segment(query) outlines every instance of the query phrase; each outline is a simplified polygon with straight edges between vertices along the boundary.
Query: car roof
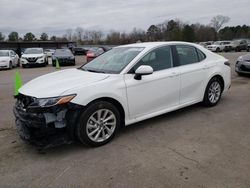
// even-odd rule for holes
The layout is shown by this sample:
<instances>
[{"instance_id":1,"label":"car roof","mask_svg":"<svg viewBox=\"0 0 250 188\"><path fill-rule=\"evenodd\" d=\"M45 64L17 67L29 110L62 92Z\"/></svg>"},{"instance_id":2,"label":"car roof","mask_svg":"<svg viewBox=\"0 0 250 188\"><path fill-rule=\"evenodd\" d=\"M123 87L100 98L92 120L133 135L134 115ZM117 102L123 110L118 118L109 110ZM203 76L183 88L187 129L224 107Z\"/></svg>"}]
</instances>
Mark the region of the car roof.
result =
<instances>
[{"instance_id":1,"label":"car roof","mask_svg":"<svg viewBox=\"0 0 250 188\"><path fill-rule=\"evenodd\" d=\"M168 42L149 42L137 43L125 45L119 46L117 47L136 47L149 48L153 48L164 45L188 45L197 46L197 44L186 42L174 41L170 41Z\"/></svg>"}]
</instances>

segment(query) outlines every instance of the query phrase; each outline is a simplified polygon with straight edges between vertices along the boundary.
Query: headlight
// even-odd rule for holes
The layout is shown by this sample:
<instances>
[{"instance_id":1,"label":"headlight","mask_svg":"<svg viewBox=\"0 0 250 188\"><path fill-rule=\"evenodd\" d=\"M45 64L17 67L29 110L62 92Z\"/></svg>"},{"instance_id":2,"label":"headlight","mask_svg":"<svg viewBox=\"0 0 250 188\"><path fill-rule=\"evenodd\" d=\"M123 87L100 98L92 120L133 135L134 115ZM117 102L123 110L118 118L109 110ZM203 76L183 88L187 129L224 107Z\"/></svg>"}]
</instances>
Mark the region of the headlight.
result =
<instances>
[{"instance_id":1,"label":"headlight","mask_svg":"<svg viewBox=\"0 0 250 188\"><path fill-rule=\"evenodd\" d=\"M28 59L25 57L21 57L21 59Z\"/></svg>"},{"instance_id":2,"label":"headlight","mask_svg":"<svg viewBox=\"0 0 250 188\"><path fill-rule=\"evenodd\" d=\"M238 59L238 61L241 61L239 62L244 61L243 57L241 55Z\"/></svg>"},{"instance_id":3,"label":"headlight","mask_svg":"<svg viewBox=\"0 0 250 188\"><path fill-rule=\"evenodd\" d=\"M38 103L40 107L52 107L50 106L65 104L71 101L76 95L74 94L75 95L70 95L58 97L48 98L38 99Z\"/></svg>"},{"instance_id":4,"label":"headlight","mask_svg":"<svg viewBox=\"0 0 250 188\"><path fill-rule=\"evenodd\" d=\"M40 57L36 57L39 59L45 57L43 56L38 56Z\"/></svg>"}]
</instances>

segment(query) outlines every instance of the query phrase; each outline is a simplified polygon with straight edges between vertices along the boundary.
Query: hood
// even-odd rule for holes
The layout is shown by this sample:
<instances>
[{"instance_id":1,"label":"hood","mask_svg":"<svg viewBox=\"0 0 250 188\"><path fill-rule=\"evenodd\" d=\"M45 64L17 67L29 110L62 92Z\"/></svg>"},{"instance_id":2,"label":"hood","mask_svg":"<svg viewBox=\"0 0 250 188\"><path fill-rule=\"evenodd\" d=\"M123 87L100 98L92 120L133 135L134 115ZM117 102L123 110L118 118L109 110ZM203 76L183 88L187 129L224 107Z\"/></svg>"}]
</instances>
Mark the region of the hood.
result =
<instances>
[{"instance_id":1,"label":"hood","mask_svg":"<svg viewBox=\"0 0 250 188\"><path fill-rule=\"evenodd\" d=\"M72 55L55 55L54 53L53 58L70 58L75 56Z\"/></svg>"},{"instance_id":2,"label":"hood","mask_svg":"<svg viewBox=\"0 0 250 188\"><path fill-rule=\"evenodd\" d=\"M209 45L206 47L219 47L219 45L215 44L211 44L213 45Z\"/></svg>"},{"instance_id":3,"label":"hood","mask_svg":"<svg viewBox=\"0 0 250 188\"><path fill-rule=\"evenodd\" d=\"M8 57L0 57L0 62L3 61L9 61L11 59Z\"/></svg>"},{"instance_id":4,"label":"hood","mask_svg":"<svg viewBox=\"0 0 250 188\"><path fill-rule=\"evenodd\" d=\"M249 61L250 61L250 54L245 54L247 55L240 56L238 59L238 60Z\"/></svg>"},{"instance_id":5,"label":"hood","mask_svg":"<svg viewBox=\"0 0 250 188\"><path fill-rule=\"evenodd\" d=\"M44 98L60 96L61 95L68 90L72 89L79 86L83 87L91 84L92 83L100 81L110 76L107 74L96 73L88 72L76 69L66 69L68 70L64 70L44 75L33 80L29 82L19 89L19 92L22 94L35 97L38 98Z\"/></svg>"},{"instance_id":6,"label":"hood","mask_svg":"<svg viewBox=\"0 0 250 188\"><path fill-rule=\"evenodd\" d=\"M42 53L38 54L24 54L21 56L27 58L32 57L37 57L44 56L44 54Z\"/></svg>"}]
</instances>

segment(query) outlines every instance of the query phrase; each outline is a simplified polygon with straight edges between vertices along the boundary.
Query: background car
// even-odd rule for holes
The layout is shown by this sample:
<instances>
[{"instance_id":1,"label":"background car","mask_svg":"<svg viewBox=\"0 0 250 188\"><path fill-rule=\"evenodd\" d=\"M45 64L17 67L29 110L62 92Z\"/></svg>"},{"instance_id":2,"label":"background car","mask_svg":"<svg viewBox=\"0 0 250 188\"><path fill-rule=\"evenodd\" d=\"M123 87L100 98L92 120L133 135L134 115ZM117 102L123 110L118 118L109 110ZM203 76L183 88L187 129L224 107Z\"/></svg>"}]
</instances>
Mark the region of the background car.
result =
<instances>
[{"instance_id":1,"label":"background car","mask_svg":"<svg viewBox=\"0 0 250 188\"><path fill-rule=\"evenodd\" d=\"M237 75L249 74L250 76L250 54L245 54L247 55L240 56L237 60L236 64L235 65L235 71L239 74Z\"/></svg>"},{"instance_id":2,"label":"background car","mask_svg":"<svg viewBox=\"0 0 250 188\"><path fill-rule=\"evenodd\" d=\"M53 53L54 55L55 49L44 49L44 53L45 53L47 57L52 57Z\"/></svg>"},{"instance_id":3,"label":"background car","mask_svg":"<svg viewBox=\"0 0 250 188\"><path fill-rule=\"evenodd\" d=\"M72 50L66 49L56 49L55 52L52 57L52 65L55 66L56 66L56 61L58 61L60 66L63 65L75 65L75 58L72 52L70 51Z\"/></svg>"},{"instance_id":4,"label":"background car","mask_svg":"<svg viewBox=\"0 0 250 188\"><path fill-rule=\"evenodd\" d=\"M87 53L87 62L91 61L92 60L102 54L111 49L112 48L104 47L93 47L89 49Z\"/></svg>"},{"instance_id":5,"label":"background car","mask_svg":"<svg viewBox=\"0 0 250 188\"><path fill-rule=\"evenodd\" d=\"M236 51L234 52L239 52L243 50L246 50L247 52L248 44L246 40L234 40L232 43L233 49Z\"/></svg>"},{"instance_id":6,"label":"background car","mask_svg":"<svg viewBox=\"0 0 250 188\"><path fill-rule=\"evenodd\" d=\"M23 68L25 68L31 66L38 65L42 66L46 66L47 62L46 54L44 54L43 48L26 48L21 57L21 63Z\"/></svg>"},{"instance_id":7,"label":"background car","mask_svg":"<svg viewBox=\"0 0 250 188\"><path fill-rule=\"evenodd\" d=\"M11 68L15 67L19 66L19 56L12 50L0 50L0 69L6 69L4 68L13 69Z\"/></svg>"},{"instance_id":8,"label":"background car","mask_svg":"<svg viewBox=\"0 0 250 188\"><path fill-rule=\"evenodd\" d=\"M213 45L209 45L208 44L207 49L214 52L221 52L225 50L225 46L231 43L229 42L231 41L218 41L212 44Z\"/></svg>"},{"instance_id":9,"label":"background car","mask_svg":"<svg viewBox=\"0 0 250 188\"><path fill-rule=\"evenodd\" d=\"M86 49L82 47L76 47L72 49L73 54L76 55L86 55L87 49Z\"/></svg>"}]
</instances>

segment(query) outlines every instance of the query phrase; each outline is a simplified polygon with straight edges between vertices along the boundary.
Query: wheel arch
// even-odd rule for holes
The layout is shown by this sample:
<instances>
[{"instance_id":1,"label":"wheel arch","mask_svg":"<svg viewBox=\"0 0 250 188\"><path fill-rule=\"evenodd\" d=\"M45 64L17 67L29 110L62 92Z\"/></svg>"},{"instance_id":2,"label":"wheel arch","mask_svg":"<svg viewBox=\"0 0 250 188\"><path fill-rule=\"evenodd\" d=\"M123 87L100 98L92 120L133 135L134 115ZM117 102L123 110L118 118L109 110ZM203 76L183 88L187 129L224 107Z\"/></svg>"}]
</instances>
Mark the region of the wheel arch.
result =
<instances>
[{"instance_id":1,"label":"wheel arch","mask_svg":"<svg viewBox=\"0 0 250 188\"><path fill-rule=\"evenodd\" d=\"M221 81L222 85L222 93L224 91L225 83L224 79L222 75L218 73L213 74L212 77L211 75L207 81L205 89L203 93L204 94L205 94L207 85L208 85L209 81L215 77L216 77Z\"/></svg>"},{"instance_id":2,"label":"wheel arch","mask_svg":"<svg viewBox=\"0 0 250 188\"><path fill-rule=\"evenodd\" d=\"M125 124L125 110L122 104L117 100L113 98L109 97L99 97L101 98L97 98L88 103L87 106L91 105L91 104L99 101L103 101L108 102L114 105L118 110L121 116L121 125L124 126Z\"/></svg>"}]
</instances>

